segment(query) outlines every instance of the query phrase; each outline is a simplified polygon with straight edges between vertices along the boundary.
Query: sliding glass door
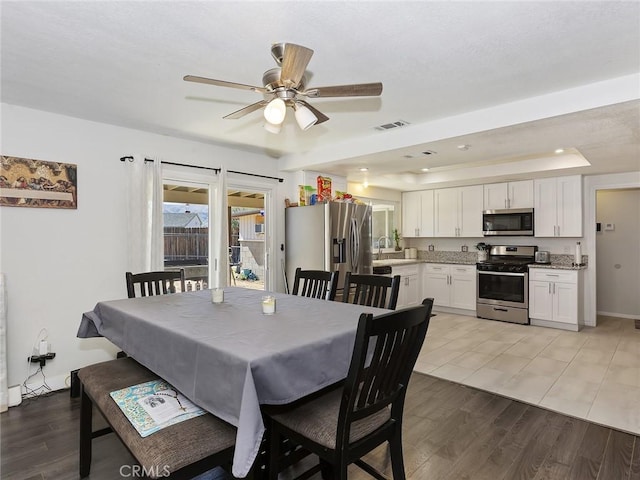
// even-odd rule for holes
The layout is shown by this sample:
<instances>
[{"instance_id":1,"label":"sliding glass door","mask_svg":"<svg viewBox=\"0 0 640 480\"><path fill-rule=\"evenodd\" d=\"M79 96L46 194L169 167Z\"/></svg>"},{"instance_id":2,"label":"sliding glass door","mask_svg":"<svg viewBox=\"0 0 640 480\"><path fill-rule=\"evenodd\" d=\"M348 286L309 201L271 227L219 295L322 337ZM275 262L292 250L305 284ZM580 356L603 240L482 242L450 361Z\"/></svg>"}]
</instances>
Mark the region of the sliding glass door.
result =
<instances>
[{"instance_id":1,"label":"sliding glass door","mask_svg":"<svg viewBox=\"0 0 640 480\"><path fill-rule=\"evenodd\" d=\"M164 264L165 270L172 270L185 269L186 290L197 290L209 288L209 249L210 241L209 234L210 230L209 223L209 189L207 184L195 183L168 179L163 182L163 221L164 243Z\"/></svg>"}]
</instances>

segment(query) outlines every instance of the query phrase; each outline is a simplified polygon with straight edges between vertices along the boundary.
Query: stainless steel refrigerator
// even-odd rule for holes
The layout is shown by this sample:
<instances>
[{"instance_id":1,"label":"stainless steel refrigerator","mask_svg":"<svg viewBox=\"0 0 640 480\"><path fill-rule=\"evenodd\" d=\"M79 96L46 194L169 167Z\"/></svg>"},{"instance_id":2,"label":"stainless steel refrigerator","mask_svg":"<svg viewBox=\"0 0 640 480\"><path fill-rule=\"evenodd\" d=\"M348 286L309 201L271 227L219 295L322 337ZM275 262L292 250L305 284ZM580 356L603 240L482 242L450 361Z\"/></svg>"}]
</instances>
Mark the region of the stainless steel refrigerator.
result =
<instances>
[{"instance_id":1,"label":"stainless steel refrigerator","mask_svg":"<svg viewBox=\"0 0 640 480\"><path fill-rule=\"evenodd\" d=\"M293 286L296 268L335 271L339 271L338 288L342 287L346 272L365 274L372 274L371 215L371 207L367 205L359 205L348 203L334 202L330 203L301 207L290 207L285 210L286 243L285 245L286 275L289 291Z\"/></svg>"}]
</instances>

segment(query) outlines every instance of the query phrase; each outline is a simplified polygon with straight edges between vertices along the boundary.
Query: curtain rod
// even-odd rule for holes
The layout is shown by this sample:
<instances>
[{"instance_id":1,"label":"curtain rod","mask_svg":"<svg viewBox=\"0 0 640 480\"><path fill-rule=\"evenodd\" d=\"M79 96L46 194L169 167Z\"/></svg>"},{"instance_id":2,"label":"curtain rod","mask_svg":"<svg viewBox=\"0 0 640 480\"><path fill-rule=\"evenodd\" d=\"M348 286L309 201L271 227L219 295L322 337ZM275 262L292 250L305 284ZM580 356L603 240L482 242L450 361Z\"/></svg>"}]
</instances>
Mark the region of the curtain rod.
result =
<instances>
[{"instance_id":1,"label":"curtain rod","mask_svg":"<svg viewBox=\"0 0 640 480\"><path fill-rule=\"evenodd\" d=\"M202 169L215 171L217 173L221 172L221 168L193 165L173 162L167 161L161 161L162 164L166 164L170 165L179 166ZM227 170L227 172L237 174L250 176L269 179L276 180L280 183L284 182L284 178L263 175L232 170ZM134 156L125 156L120 158L120 161L124 162L125 160L134 161ZM154 159L145 158L144 161L147 162L154 162Z\"/></svg>"}]
</instances>

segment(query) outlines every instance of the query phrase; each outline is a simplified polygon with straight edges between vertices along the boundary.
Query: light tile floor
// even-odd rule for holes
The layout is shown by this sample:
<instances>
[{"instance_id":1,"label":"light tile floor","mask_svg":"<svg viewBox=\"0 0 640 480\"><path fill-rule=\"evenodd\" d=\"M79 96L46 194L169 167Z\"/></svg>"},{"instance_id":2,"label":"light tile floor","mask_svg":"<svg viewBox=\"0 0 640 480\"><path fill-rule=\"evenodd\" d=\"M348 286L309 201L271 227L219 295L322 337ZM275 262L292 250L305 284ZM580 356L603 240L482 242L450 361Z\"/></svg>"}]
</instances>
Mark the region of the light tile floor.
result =
<instances>
[{"instance_id":1,"label":"light tile floor","mask_svg":"<svg viewBox=\"0 0 640 480\"><path fill-rule=\"evenodd\" d=\"M437 316L432 318L425 343L415 367L416 371L499 394L562 413L640 435L640 330L634 328L634 320L599 316L598 327L585 327L579 332L513 324L437 312Z\"/></svg>"}]
</instances>

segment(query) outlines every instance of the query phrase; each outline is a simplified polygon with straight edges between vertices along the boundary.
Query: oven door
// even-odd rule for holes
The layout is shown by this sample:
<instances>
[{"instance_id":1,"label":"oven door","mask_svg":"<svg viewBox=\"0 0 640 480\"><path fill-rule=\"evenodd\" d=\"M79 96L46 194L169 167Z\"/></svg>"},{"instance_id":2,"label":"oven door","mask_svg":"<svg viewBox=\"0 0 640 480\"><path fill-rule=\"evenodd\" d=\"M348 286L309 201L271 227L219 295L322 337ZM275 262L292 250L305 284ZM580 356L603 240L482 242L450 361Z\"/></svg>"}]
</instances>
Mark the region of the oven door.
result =
<instances>
[{"instance_id":1,"label":"oven door","mask_svg":"<svg viewBox=\"0 0 640 480\"><path fill-rule=\"evenodd\" d=\"M497 272L493 271L477 271L477 303L507 306L522 308L528 308L528 273Z\"/></svg>"}]
</instances>

